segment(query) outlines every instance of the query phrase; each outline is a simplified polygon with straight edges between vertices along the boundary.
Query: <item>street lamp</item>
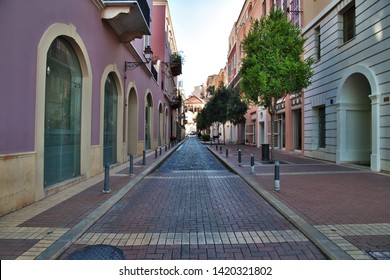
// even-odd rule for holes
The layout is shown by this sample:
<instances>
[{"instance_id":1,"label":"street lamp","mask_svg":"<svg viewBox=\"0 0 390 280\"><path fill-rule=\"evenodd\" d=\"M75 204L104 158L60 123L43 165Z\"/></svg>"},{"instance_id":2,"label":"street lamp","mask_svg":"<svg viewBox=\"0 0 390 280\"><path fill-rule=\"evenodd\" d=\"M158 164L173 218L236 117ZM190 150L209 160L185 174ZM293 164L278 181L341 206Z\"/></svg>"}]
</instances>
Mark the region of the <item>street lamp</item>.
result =
<instances>
[{"instance_id":1,"label":"street lamp","mask_svg":"<svg viewBox=\"0 0 390 280\"><path fill-rule=\"evenodd\" d=\"M135 62L125 61L125 71L128 70L133 70L139 66L140 65L144 64L148 64L151 60L153 56L153 54L152 50L150 46L146 46L144 52L144 56L146 61L141 61Z\"/></svg>"}]
</instances>

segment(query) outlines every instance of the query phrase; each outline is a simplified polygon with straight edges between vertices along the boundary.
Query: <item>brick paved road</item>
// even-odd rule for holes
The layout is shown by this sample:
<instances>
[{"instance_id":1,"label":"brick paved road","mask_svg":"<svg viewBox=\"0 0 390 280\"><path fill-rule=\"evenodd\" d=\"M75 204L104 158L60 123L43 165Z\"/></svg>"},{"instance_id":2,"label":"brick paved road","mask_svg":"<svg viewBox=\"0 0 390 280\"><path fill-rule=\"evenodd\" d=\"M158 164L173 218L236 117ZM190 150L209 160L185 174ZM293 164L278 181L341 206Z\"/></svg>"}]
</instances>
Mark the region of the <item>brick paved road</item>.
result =
<instances>
[{"instance_id":1,"label":"brick paved road","mask_svg":"<svg viewBox=\"0 0 390 280\"><path fill-rule=\"evenodd\" d=\"M105 244L117 246L124 251L128 259L288 259L325 259L324 255L301 233L266 202L238 176L230 172L195 138L190 138L169 157L159 168L144 179L79 239L61 256L64 258L73 251L86 245Z\"/></svg>"}]
</instances>

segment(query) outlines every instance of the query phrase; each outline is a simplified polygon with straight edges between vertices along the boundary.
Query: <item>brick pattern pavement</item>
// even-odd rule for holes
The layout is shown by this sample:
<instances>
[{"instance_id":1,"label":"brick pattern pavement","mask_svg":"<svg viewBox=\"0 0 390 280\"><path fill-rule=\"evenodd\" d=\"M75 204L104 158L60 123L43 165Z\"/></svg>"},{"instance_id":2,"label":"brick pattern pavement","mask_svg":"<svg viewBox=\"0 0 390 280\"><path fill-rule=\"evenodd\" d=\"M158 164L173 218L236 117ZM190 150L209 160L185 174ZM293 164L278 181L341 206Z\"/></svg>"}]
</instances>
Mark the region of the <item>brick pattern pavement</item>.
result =
<instances>
[{"instance_id":1,"label":"brick pattern pavement","mask_svg":"<svg viewBox=\"0 0 390 280\"><path fill-rule=\"evenodd\" d=\"M113 208L78 239L60 258L64 258L76 249L93 244L108 244L120 247L130 259L325 259L324 255L300 232L271 207L251 188L242 181L239 177L250 177L271 194L273 189L273 165L261 163L260 149L244 146L228 145L230 156L226 159L224 146L222 153L212 151L223 160L228 162L241 176L225 171L222 164L213 160L194 139L190 140L171 155L172 161L165 161L155 173L151 174L122 198ZM277 152L277 159L283 161L281 168L281 192L272 194L355 259L390 259L390 183L389 176L372 173L364 167L344 166L294 155ZM0 218L0 259L34 259L40 257L90 216L96 214L96 209L123 192L125 186L140 176L148 167L160 161L154 158L154 151L147 159L147 166L141 166L139 158L134 169L136 176L128 177L128 164L115 167L110 172L112 193L102 195L103 184L101 175L77 184L34 204ZM250 175L249 157L252 152L256 157L255 175ZM237 146L243 151L243 166L237 166Z\"/></svg>"},{"instance_id":2,"label":"brick pattern pavement","mask_svg":"<svg viewBox=\"0 0 390 280\"><path fill-rule=\"evenodd\" d=\"M4 260L11 259L35 259L67 234L71 228L80 223L89 215L93 215L93 212L106 201L114 196L128 184L134 180L152 165L161 161L162 157L154 158L155 152L147 154L146 165L142 166L142 158L135 159L134 177L129 177L129 162L122 165L114 166L110 171L110 185L111 193L107 194L103 194L104 178L102 174L81 182L77 183L58 192L42 200L0 218L0 259ZM170 149L163 154L164 157L173 151Z\"/></svg>"},{"instance_id":3,"label":"brick pattern pavement","mask_svg":"<svg viewBox=\"0 0 390 280\"><path fill-rule=\"evenodd\" d=\"M157 170L148 176L127 194L107 213L97 222L63 254L62 259L81 246L103 244L117 246L124 251L128 259L325 259L324 255L301 233L262 198L238 176L230 172L217 160L194 138L190 138Z\"/></svg>"},{"instance_id":4,"label":"brick pattern pavement","mask_svg":"<svg viewBox=\"0 0 390 280\"><path fill-rule=\"evenodd\" d=\"M225 145L222 154L215 152L216 155L233 166L235 170L244 176L252 178L264 189L271 193L286 205L297 213L308 222L314 226L355 259L371 259L369 252L390 252L390 178L388 174L379 174L370 172L367 167L361 166L339 165L329 162L306 158L296 154L288 154L281 151L276 151L276 160L283 162L280 167L280 179L281 189L280 193L274 193L274 165L261 162L261 149L253 147L238 145ZM250 175L250 154L255 154L255 175ZM242 153L242 166L238 167L238 148ZM225 153L226 147L230 152L230 156L226 158ZM214 147L209 149L214 151Z\"/></svg>"}]
</instances>

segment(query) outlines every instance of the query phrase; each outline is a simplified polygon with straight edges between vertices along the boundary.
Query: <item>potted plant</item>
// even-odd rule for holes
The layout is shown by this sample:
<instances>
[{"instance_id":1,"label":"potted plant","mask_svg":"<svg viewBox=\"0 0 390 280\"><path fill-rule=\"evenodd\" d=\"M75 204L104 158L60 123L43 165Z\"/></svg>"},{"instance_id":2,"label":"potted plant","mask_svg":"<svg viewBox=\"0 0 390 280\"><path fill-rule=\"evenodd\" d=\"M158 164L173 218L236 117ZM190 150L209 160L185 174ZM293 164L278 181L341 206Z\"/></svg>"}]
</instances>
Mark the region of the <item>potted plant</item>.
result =
<instances>
[{"instance_id":1,"label":"potted plant","mask_svg":"<svg viewBox=\"0 0 390 280\"><path fill-rule=\"evenodd\" d=\"M183 55L179 52L175 52L171 54L171 58L170 65L171 71L173 76L177 76L181 74L183 74L182 73Z\"/></svg>"},{"instance_id":2,"label":"potted plant","mask_svg":"<svg viewBox=\"0 0 390 280\"><path fill-rule=\"evenodd\" d=\"M181 107L182 103L182 100L180 95L176 96L174 96L171 101L170 104L173 109L177 109Z\"/></svg>"}]
</instances>

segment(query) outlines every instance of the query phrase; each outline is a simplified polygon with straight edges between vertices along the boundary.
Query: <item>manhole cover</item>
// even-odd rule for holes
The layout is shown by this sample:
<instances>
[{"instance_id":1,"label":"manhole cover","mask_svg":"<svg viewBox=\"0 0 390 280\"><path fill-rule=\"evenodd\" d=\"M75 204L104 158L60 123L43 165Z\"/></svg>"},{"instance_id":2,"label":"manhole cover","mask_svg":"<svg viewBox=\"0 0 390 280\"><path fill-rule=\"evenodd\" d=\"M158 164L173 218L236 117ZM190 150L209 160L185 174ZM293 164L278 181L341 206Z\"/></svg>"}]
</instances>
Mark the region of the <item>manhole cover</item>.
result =
<instances>
[{"instance_id":1,"label":"manhole cover","mask_svg":"<svg viewBox=\"0 0 390 280\"><path fill-rule=\"evenodd\" d=\"M369 252L370 255L374 258L380 260L390 260L390 252Z\"/></svg>"},{"instance_id":2,"label":"manhole cover","mask_svg":"<svg viewBox=\"0 0 390 280\"><path fill-rule=\"evenodd\" d=\"M116 247L108 245L91 245L93 246L88 246L77 250L66 257L66 260L124 260L125 256L122 250Z\"/></svg>"}]
</instances>

